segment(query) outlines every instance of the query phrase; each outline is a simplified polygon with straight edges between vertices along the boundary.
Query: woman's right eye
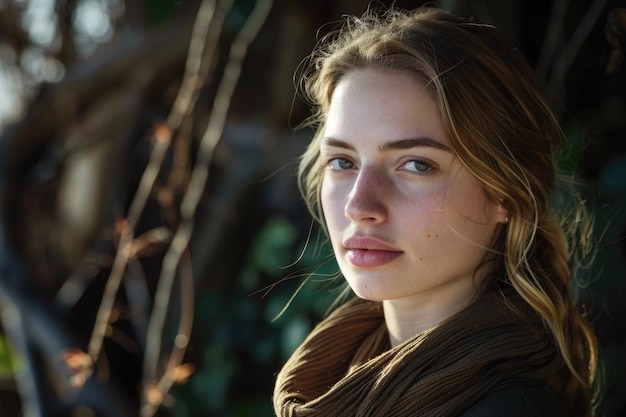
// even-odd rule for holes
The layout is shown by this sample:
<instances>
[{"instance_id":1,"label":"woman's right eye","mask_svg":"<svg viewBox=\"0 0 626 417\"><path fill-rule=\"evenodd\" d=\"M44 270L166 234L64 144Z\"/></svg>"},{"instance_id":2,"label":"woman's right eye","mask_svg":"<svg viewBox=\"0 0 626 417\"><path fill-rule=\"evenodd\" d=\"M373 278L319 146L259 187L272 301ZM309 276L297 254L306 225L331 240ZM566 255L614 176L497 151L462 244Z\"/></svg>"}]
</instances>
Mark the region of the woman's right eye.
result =
<instances>
[{"instance_id":1,"label":"woman's right eye","mask_svg":"<svg viewBox=\"0 0 626 417\"><path fill-rule=\"evenodd\" d=\"M351 161L344 158L332 158L328 163L329 167L334 170L346 170L354 168L354 164Z\"/></svg>"}]
</instances>

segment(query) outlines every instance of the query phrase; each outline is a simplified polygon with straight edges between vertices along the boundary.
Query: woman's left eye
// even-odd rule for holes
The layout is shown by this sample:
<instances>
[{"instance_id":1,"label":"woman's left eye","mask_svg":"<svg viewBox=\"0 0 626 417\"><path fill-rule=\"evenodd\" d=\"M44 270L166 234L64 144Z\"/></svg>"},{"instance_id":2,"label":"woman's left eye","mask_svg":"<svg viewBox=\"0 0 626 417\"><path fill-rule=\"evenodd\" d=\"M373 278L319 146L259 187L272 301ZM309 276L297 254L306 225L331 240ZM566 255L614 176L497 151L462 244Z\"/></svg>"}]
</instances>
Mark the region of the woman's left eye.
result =
<instances>
[{"instance_id":1,"label":"woman's left eye","mask_svg":"<svg viewBox=\"0 0 626 417\"><path fill-rule=\"evenodd\" d=\"M426 173L430 171L434 167L428 163L424 161L420 160L411 160L404 163L403 168L407 170L408 171L419 173Z\"/></svg>"}]
</instances>

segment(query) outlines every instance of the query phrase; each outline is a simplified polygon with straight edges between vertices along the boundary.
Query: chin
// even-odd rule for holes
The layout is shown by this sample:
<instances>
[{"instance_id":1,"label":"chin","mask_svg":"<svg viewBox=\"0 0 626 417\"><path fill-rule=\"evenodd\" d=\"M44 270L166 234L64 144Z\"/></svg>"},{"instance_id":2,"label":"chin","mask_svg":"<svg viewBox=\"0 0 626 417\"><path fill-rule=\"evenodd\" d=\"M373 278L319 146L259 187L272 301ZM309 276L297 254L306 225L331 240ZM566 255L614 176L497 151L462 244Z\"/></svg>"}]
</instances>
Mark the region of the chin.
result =
<instances>
[{"instance_id":1,"label":"chin","mask_svg":"<svg viewBox=\"0 0 626 417\"><path fill-rule=\"evenodd\" d=\"M373 291L369 288L362 288L362 286L356 286L350 285L351 288L355 295L360 298L365 300L379 302L383 301L388 298L382 296L381 292Z\"/></svg>"}]
</instances>

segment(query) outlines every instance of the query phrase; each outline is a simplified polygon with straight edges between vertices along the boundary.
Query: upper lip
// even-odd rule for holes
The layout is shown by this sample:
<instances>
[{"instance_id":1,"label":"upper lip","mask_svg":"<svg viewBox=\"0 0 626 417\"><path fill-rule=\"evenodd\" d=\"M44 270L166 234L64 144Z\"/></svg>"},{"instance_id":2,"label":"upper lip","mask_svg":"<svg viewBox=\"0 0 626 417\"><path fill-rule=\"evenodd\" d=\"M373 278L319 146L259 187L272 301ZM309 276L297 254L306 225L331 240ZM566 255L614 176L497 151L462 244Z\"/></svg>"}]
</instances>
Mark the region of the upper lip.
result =
<instances>
[{"instance_id":1,"label":"upper lip","mask_svg":"<svg viewBox=\"0 0 626 417\"><path fill-rule=\"evenodd\" d=\"M374 237L368 236L364 236L354 235L344 240L343 245L346 249L351 250L377 250L386 251L401 252L400 250L387 243L384 241Z\"/></svg>"}]
</instances>

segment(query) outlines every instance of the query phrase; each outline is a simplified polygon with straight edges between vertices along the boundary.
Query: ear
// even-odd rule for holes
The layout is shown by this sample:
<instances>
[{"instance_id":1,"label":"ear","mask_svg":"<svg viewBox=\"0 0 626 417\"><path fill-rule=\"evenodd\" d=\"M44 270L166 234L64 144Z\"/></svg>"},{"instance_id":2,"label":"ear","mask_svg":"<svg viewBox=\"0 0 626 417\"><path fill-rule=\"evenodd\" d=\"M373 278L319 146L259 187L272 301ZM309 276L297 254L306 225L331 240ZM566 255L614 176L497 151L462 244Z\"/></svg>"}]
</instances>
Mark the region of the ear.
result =
<instances>
[{"instance_id":1,"label":"ear","mask_svg":"<svg viewBox=\"0 0 626 417\"><path fill-rule=\"evenodd\" d=\"M496 223L507 224L509 220L509 212L505 205L504 201L500 200L500 202L496 205L495 216Z\"/></svg>"}]
</instances>

